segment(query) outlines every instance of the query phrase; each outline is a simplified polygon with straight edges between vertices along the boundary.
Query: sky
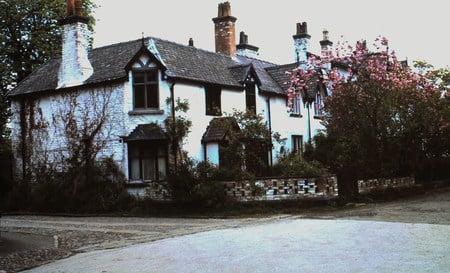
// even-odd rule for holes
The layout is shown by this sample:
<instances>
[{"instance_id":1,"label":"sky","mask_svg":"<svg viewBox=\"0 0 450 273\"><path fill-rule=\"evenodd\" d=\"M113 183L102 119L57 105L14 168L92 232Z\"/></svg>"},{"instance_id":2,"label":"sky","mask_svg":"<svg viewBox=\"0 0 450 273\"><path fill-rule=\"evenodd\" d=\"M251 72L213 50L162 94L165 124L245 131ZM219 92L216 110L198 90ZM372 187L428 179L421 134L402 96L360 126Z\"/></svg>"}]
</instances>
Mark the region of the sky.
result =
<instances>
[{"instance_id":1,"label":"sky","mask_svg":"<svg viewBox=\"0 0 450 273\"><path fill-rule=\"evenodd\" d=\"M424 60L438 68L450 66L450 27L448 11L450 6L445 0L379 0L375 1L361 0L323 0L319 1L309 0L280 0L272 1L250 0L230 0L232 16L236 17L236 41L238 41L240 31L244 31L248 36L248 43L259 47L259 58L279 64L294 63L294 52L293 37L298 22L308 22L308 32L311 36L310 51L319 55L323 29L328 29L330 38L335 44L339 41L348 41L352 44L364 38L369 45L380 35L388 38L390 46L400 60L408 59L409 65L415 60ZM226 0L129 0L123 1L93 0L98 6L94 15L97 19L94 36L94 47L142 38L142 34L184 44L192 37L197 48L214 51L214 25L211 19L217 16L217 5Z\"/></svg>"}]
</instances>

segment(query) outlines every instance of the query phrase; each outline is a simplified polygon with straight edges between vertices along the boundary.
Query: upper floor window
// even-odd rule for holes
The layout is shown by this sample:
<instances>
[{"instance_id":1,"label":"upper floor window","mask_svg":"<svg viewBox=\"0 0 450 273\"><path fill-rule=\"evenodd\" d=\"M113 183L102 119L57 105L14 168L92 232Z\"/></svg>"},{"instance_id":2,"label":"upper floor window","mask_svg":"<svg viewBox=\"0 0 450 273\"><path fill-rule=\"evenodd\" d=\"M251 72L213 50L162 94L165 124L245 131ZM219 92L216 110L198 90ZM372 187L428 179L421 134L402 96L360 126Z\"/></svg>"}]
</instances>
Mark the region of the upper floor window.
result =
<instances>
[{"instance_id":1,"label":"upper floor window","mask_svg":"<svg viewBox=\"0 0 450 273\"><path fill-rule=\"evenodd\" d=\"M301 98L300 94L296 94L296 95L292 100L291 116L296 116L294 117L301 116Z\"/></svg>"},{"instance_id":2,"label":"upper floor window","mask_svg":"<svg viewBox=\"0 0 450 273\"><path fill-rule=\"evenodd\" d=\"M318 117L323 116L323 100L322 96L320 92L319 91L316 95L316 98L314 102L314 115Z\"/></svg>"},{"instance_id":3,"label":"upper floor window","mask_svg":"<svg viewBox=\"0 0 450 273\"><path fill-rule=\"evenodd\" d=\"M158 69L150 69L148 70L137 70L133 71L133 103L134 109L159 109L159 98L158 75Z\"/></svg>"},{"instance_id":4,"label":"upper floor window","mask_svg":"<svg viewBox=\"0 0 450 273\"><path fill-rule=\"evenodd\" d=\"M255 84L253 80L250 80L245 83L246 107L246 110L254 114L256 114L256 88Z\"/></svg>"},{"instance_id":5,"label":"upper floor window","mask_svg":"<svg viewBox=\"0 0 450 273\"><path fill-rule=\"evenodd\" d=\"M211 86L207 86L206 88L205 86L205 97L206 111L206 115L219 116L221 115L221 91L220 87Z\"/></svg>"}]
</instances>

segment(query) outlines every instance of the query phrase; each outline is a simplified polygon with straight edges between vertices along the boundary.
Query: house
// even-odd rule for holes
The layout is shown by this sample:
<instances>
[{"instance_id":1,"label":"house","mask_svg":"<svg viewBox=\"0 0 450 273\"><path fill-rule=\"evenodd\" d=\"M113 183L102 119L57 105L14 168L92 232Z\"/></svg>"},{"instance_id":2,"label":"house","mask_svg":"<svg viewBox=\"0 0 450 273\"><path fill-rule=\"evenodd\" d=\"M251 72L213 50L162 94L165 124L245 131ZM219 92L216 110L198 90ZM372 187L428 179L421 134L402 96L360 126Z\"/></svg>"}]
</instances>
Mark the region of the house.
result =
<instances>
[{"instance_id":1,"label":"house","mask_svg":"<svg viewBox=\"0 0 450 273\"><path fill-rule=\"evenodd\" d=\"M81 1L68 1L67 16L61 20L63 31L62 56L51 59L21 82L10 94L13 116L11 122L16 174L20 179L31 166L44 162L58 163L60 159L72 146L69 133L76 134L84 141L99 141L97 157L112 157L130 182L138 183L163 180L172 161L167 129L164 122L169 117L181 114L192 121L192 127L182 148L194 159L220 165L220 146L224 133L215 124L217 119L225 118L224 113L232 113L234 109L242 111L248 110L263 116L271 132L277 132L288 141L283 145L276 143L263 152L268 165L273 164L282 150L300 153L304 143L321 129L321 108L328 90L318 87L309 91L311 99L308 103L300 97L295 100L292 109L288 106L286 93L289 86L289 79L285 72L308 60L308 48L310 37L305 23L299 23L293 37L295 58L291 64L279 65L258 59L258 47L248 44L248 36L242 31L239 36L239 44L236 44L235 23L237 19L232 16L229 2L218 4L218 16L212 19L214 24L216 52L212 52L196 48L192 39L185 45L153 37L147 37L97 48L90 50L88 40L87 18L81 16ZM186 113L175 113L176 100L187 101L191 107ZM321 44L324 50L332 46L326 35ZM77 132L68 132L75 125Z\"/></svg>"}]
</instances>

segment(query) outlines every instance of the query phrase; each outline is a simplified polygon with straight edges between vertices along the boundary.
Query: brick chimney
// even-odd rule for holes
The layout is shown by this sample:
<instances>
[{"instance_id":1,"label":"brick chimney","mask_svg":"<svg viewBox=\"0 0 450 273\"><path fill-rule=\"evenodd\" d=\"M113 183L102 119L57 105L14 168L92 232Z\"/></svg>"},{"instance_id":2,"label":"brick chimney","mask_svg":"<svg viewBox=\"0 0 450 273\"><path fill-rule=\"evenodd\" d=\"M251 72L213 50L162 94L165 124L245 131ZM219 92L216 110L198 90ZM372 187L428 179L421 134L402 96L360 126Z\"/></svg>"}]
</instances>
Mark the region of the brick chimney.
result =
<instances>
[{"instance_id":1,"label":"brick chimney","mask_svg":"<svg viewBox=\"0 0 450 273\"><path fill-rule=\"evenodd\" d=\"M242 31L241 30L240 35L239 43L240 44L236 45L237 53L237 55L247 57L255 57L259 54L258 53L259 48L255 46L248 44L248 35L247 35Z\"/></svg>"},{"instance_id":2,"label":"brick chimney","mask_svg":"<svg viewBox=\"0 0 450 273\"><path fill-rule=\"evenodd\" d=\"M309 49L309 45L311 36L308 34L307 29L307 24L308 23L305 22L301 23L297 23L296 35L293 35L295 51L295 61L301 63L306 63L308 59L307 54Z\"/></svg>"},{"instance_id":3,"label":"brick chimney","mask_svg":"<svg viewBox=\"0 0 450 273\"><path fill-rule=\"evenodd\" d=\"M82 0L67 0L66 17L60 20L60 23L63 29L62 48L62 59L58 76L58 88L68 87L80 85L93 74L93 69L88 57L89 37L90 33L88 26L89 18L82 15Z\"/></svg>"},{"instance_id":4,"label":"brick chimney","mask_svg":"<svg viewBox=\"0 0 450 273\"><path fill-rule=\"evenodd\" d=\"M217 53L223 53L232 56L236 56L236 49L235 26L235 22L237 19L231 15L231 7L229 2L225 2L218 5L218 16L212 19L215 25L215 49Z\"/></svg>"}]
</instances>

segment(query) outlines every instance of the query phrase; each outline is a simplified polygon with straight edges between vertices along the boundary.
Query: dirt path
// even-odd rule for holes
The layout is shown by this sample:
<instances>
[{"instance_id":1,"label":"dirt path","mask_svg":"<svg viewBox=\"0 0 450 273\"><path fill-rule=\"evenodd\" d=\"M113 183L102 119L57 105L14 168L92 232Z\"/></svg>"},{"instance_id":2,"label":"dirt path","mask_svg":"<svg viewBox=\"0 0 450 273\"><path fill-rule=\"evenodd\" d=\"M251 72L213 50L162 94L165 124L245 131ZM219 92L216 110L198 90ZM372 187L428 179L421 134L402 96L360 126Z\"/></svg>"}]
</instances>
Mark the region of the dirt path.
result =
<instances>
[{"instance_id":1,"label":"dirt path","mask_svg":"<svg viewBox=\"0 0 450 273\"><path fill-rule=\"evenodd\" d=\"M355 204L344 209L334 210L319 209L299 215L282 215L254 218L211 219L151 218L80 217L11 216L1 218L1 229L5 239L0 245L0 271L15 272L78 253L95 250L115 248L206 231L252 226L269 223L282 219L314 218L331 219L341 218L345 219L434 224L450 225L450 188L433 191L424 195L400 201L377 204ZM57 236L58 249L55 246L55 236Z\"/></svg>"},{"instance_id":2,"label":"dirt path","mask_svg":"<svg viewBox=\"0 0 450 273\"><path fill-rule=\"evenodd\" d=\"M414 197L404 200L382 203L369 204L347 210L339 211L329 215L333 217L360 220L373 220L393 222L416 223L441 224L446 225L450 225L450 187L431 191L424 195L418 197Z\"/></svg>"}]
</instances>

